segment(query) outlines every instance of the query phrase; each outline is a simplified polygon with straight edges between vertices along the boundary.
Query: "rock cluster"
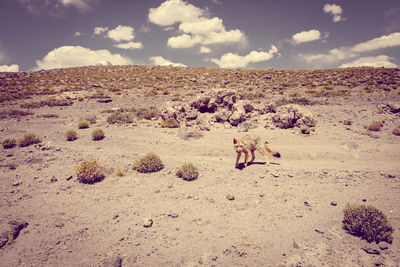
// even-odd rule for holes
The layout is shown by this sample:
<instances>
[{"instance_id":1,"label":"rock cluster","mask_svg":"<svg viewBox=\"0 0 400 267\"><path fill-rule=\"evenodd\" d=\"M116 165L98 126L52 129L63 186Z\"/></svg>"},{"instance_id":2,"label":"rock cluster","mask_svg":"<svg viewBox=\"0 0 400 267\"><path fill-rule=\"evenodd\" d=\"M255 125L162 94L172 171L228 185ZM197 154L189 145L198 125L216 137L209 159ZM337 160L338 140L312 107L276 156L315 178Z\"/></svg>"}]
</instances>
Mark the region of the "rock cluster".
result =
<instances>
[{"instance_id":1,"label":"rock cluster","mask_svg":"<svg viewBox=\"0 0 400 267\"><path fill-rule=\"evenodd\" d=\"M215 89L201 95L189 103L177 105L173 106L169 101L161 111L161 115L162 119L176 119L181 125L192 126L196 126L202 130L209 130L211 125L216 123L227 124L233 126L237 126L252 118L264 115L265 125L268 126L274 125L276 127L284 129L306 125L310 127L314 127L316 122L312 113L307 109L298 105L293 104L277 107L275 103L261 104L252 103L251 101L242 100L235 90Z\"/></svg>"}]
</instances>

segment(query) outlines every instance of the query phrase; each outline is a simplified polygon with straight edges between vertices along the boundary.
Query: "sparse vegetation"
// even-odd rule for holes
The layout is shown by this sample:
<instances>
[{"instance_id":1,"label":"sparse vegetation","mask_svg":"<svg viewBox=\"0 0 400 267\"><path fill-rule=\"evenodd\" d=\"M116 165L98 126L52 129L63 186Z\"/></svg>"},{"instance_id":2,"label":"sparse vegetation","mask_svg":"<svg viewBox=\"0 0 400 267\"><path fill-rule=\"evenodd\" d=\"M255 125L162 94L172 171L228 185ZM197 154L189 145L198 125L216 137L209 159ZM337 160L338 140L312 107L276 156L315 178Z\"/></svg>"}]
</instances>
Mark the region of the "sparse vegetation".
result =
<instances>
[{"instance_id":1,"label":"sparse vegetation","mask_svg":"<svg viewBox=\"0 0 400 267\"><path fill-rule=\"evenodd\" d=\"M134 120L134 116L132 113L128 112L115 112L113 113L107 117L107 122L110 124L121 124L132 123Z\"/></svg>"},{"instance_id":2,"label":"sparse vegetation","mask_svg":"<svg viewBox=\"0 0 400 267\"><path fill-rule=\"evenodd\" d=\"M179 128L180 126L179 122L172 118L165 118L167 119L163 119L160 123L161 127L166 128Z\"/></svg>"},{"instance_id":3,"label":"sparse vegetation","mask_svg":"<svg viewBox=\"0 0 400 267\"><path fill-rule=\"evenodd\" d=\"M85 120L91 124L89 125L95 124L97 120L97 119L96 115L88 115L90 116L86 116Z\"/></svg>"},{"instance_id":4,"label":"sparse vegetation","mask_svg":"<svg viewBox=\"0 0 400 267\"><path fill-rule=\"evenodd\" d=\"M24 117L29 115L33 115L34 113L32 112L20 110L16 110L12 109L12 110L0 112L0 119L18 118Z\"/></svg>"},{"instance_id":5,"label":"sparse vegetation","mask_svg":"<svg viewBox=\"0 0 400 267\"><path fill-rule=\"evenodd\" d=\"M198 168L191 163L185 163L177 170L176 175L184 180L189 181L191 181L197 179L199 175Z\"/></svg>"},{"instance_id":6,"label":"sparse vegetation","mask_svg":"<svg viewBox=\"0 0 400 267\"><path fill-rule=\"evenodd\" d=\"M76 173L79 181L83 183L91 184L102 180L105 176L102 168L97 162L95 159L91 159L93 160L85 161L81 162L76 168Z\"/></svg>"},{"instance_id":7,"label":"sparse vegetation","mask_svg":"<svg viewBox=\"0 0 400 267\"><path fill-rule=\"evenodd\" d=\"M104 139L105 135L104 131L100 128L96 128L98 129L93 130L91 134L93 142L94 141L96 141Z\"/></svg>"},{"instance_id":8,"label":"sparse vegetation","mask_svg":"<svg viewBox=\"0 0 400 267\"><path fill-rule=\"evenodd\" d=\"M75 130L71 129L69 131L68 129L65 133L65 137L67 141L73 141L77 139L77 132Z\"/></svg>"},{"instance_id":9,"label":"sparse vegetation","mask_svg":"<svg viewBox=\"0 0 400 267\"><path fill-rule=\"evenodd\" d=\"M374 207L370 205L367 206L363 205L353 205L347 204L343 211L344 213L343 228L353 235L359 236L369 242L373 242L379 243L381 240L392 244L392 237L393 229L386 216L381 211Z\"/></svg>"},{"instance_id":10,"label":"sparse vegetation","mask_svg":"<svg viewBox=\"0 0 400 267\"><path fill-rule=\"evenodd\" d=\"M371 131L380 131L384 124L384 122L382 121L376 121L372 122L369 126L368 124L367 128L370 132Z\"/></svg>"},{"instance_id":11,"label":"sparse vegetation","mask_svg":"<svg viewBox=\"0 0 400 267\"><path fill-rule=\"evenodd\" d=\"M125 176L126 174L123 168L119 166L117 166L115 170L115 174L120 177Z\"/></svg>"},{"instance_id":12,"label":"sparse vegetation","mask_svg":"<svg viewBox=\"0 0 400 267\"><path fill-rule=\"evenodd\" d=\"M31 133L27 133L29 134L26 134L21 138L17 141L19 147L26 147L31 145L40 143L42 142L41 138L37 136L38 135Z\"/></svg>"},{"instance_id":13,"label":"sparse vegetation","mask_svg":"<svg viewBox=\"0 0 400 267\"><path fill-rule=\"evenodd\" d=\"M89 122L85 120L83 121L78 122L78 128L80 129L84 129L89 128Z\"/></svg>"},{"instance_id":14,"label":"sparse vegetation","mask_svg":"<svg viewBox=\"0 0 400 267\"><path fill-rule=\"evenodd\" d=\"M132 166L133 169L139 172L143 173L147 173L156 172L161 170L164 168L164 164L160 158L159 156L154 153L151 152L135 160Z\"/></svg>"},{"instance_id":15,"label":"sparse vegetation","mask_svg":"<svg viewBox=\"0 0 400 267\"><path fill-rule=\"evenodd\" d=\"M14 139L7 138L2 141L2 145L4 149L8 149L12 148L16 146L16 140Z\"/></svg>"},{"instance_id":16,"label":"sparse vegetation","mask_svg":"<svg viewBox=\"0 0 400 267\"><path fill-rule=\"evenodd\" d=\"M158 118L160 115L160 114L159 110L155 107L150 107L148 108L133 109L131 110L135 113L139 120L144 119L150 120L154 118Z\"/></svg>"}]
</instances>

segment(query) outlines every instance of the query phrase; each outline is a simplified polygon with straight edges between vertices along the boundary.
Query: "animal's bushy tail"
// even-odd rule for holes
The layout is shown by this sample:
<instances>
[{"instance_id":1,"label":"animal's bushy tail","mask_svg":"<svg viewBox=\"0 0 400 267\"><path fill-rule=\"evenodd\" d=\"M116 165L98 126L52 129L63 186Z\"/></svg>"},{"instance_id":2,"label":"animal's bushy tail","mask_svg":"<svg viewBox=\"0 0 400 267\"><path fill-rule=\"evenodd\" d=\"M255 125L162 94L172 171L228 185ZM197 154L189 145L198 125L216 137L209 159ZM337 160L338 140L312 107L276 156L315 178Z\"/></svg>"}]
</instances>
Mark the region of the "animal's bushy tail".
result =
<instances>
[{"instance_id":1,"label":"animal's bushy tail","mask_svg":"<svg viewBox=\"0 0 400 267\"><path fill-rule=\"evenodd\" d=\"M266 141L264 145L266 150L273 156L277 158L280 158L281 156L279 152L275 151L274 151L266 144L268 144Z\"/></svg>"}]
</instances>

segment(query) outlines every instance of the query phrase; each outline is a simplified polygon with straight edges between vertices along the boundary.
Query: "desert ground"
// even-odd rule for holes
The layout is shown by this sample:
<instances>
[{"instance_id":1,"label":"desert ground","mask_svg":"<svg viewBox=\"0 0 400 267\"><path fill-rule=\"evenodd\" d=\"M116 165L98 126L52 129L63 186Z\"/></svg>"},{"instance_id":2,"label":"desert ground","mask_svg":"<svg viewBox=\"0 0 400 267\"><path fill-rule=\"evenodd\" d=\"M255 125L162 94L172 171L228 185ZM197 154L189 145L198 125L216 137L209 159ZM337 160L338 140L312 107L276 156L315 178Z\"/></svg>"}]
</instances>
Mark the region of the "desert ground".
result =
<instances>
[{"instance_id":1,"label":"desert ground","mask_svg":"<svg viewBox=\"0 0 400 267\"><path fill-rule=\"evenodd\" d=\"M140 66L91 66L24 73L0 73L0 139L19 139L29 132L41 138L40 143L24 147L0 148L0 266L400 266L400 69L362 68L320 70L234 70ZM374 205L386 215L394 230L392 244L370 243L343 230L343 209L348 204ZM257 135L267 140L272 148L281 154L281 158L269 157L271 164L266 165L263 157L256 152L255 163L235 168L236 153L233 148L233 139L247 134ZM92 184L81 183L77 178L76 168L82 161L96 159L105 173L104 179ZM149 152L155 152L162 160L166 167L159 172L140 173L132 169L133 161ZM176 177L176 171L183 163L192 163L199 169L199 177L191 182ZM93 141L90 132L100 127L105 133L105 139ZM67 141L64 133L71 128L77 132L77 140ZM113 114L126 114L129 119L119 121L110 119ZM78 123L83 120L91 121L88 129L78 129ZM179 124L173 129L162 123L170 119Z\"/></svg>"}]
</instances>

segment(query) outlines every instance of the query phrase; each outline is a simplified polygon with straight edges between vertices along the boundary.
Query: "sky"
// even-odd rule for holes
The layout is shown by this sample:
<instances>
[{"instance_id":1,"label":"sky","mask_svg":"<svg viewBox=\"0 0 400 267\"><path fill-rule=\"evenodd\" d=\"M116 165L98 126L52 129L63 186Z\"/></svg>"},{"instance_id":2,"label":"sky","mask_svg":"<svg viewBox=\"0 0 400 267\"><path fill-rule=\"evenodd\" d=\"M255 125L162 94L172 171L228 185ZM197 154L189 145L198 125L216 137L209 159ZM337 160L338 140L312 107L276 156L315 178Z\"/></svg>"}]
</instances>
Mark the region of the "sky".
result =
<instances>
[{"instance_id":1,"label":"sky","mask_svg":"<svg viewBox=\"0 0 400 267\"><path fill-rule=\"evenodd\" d=\"M392 68L400 66L400 0L394 0L245 0L24 0L0 0L0 71L25 71L94 65L166 65L196 67L233 68L316 69L367 66Z\"/></svg>"}]
</instances>

